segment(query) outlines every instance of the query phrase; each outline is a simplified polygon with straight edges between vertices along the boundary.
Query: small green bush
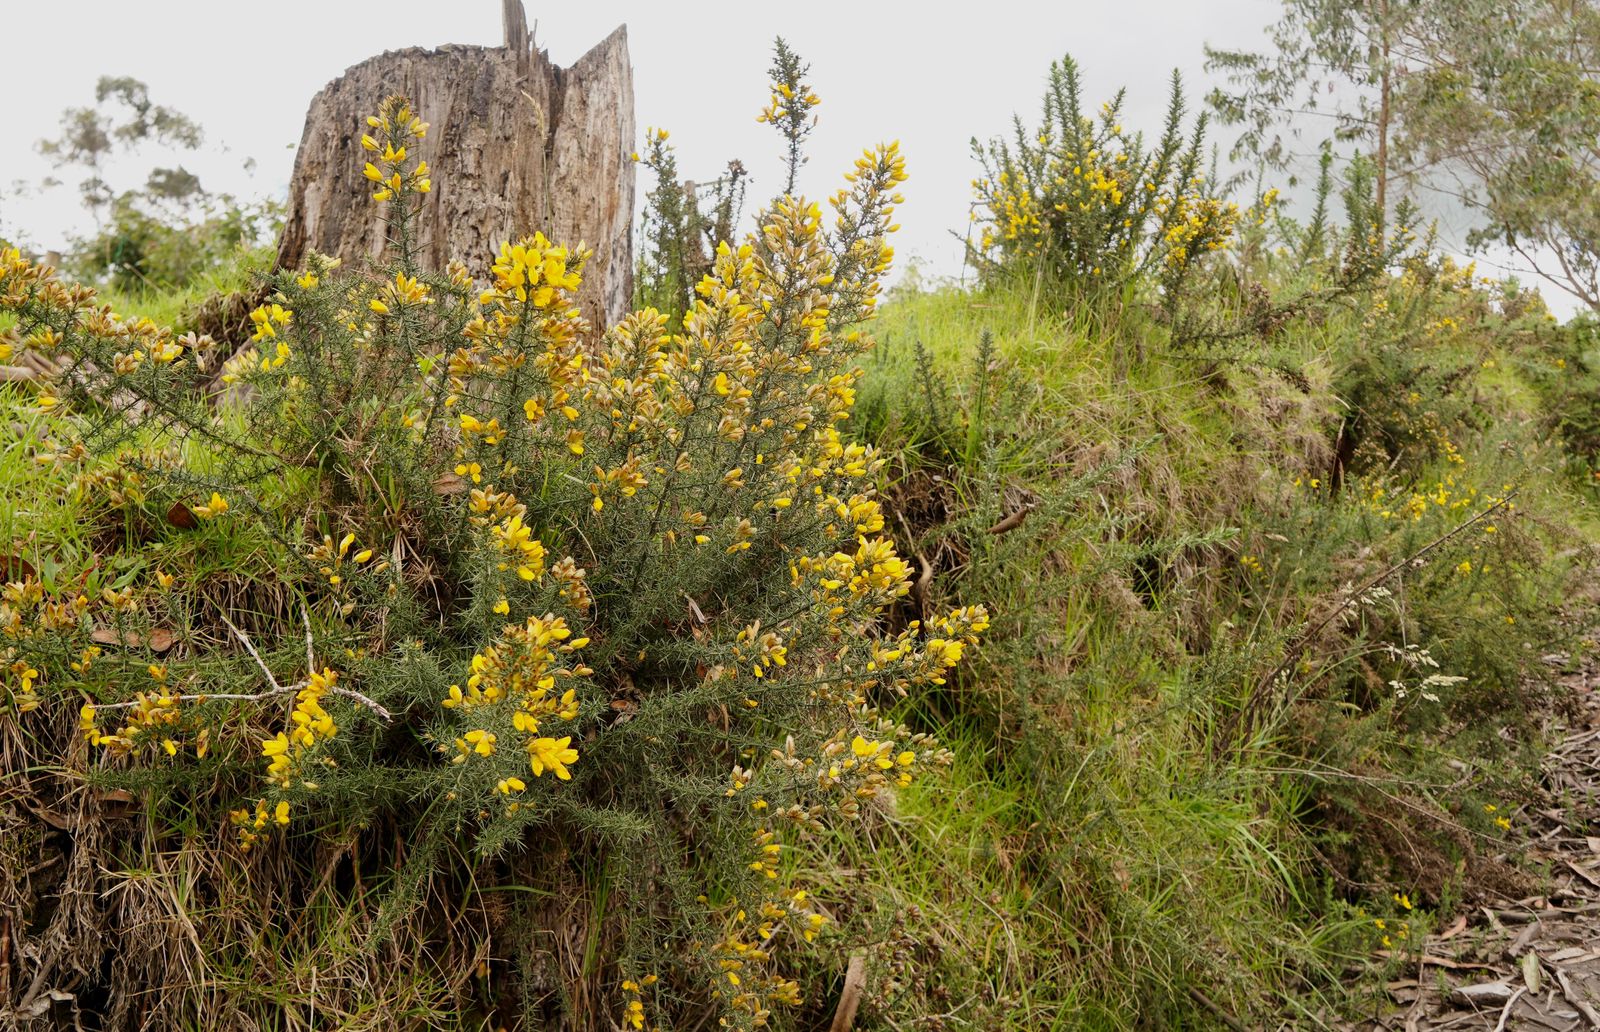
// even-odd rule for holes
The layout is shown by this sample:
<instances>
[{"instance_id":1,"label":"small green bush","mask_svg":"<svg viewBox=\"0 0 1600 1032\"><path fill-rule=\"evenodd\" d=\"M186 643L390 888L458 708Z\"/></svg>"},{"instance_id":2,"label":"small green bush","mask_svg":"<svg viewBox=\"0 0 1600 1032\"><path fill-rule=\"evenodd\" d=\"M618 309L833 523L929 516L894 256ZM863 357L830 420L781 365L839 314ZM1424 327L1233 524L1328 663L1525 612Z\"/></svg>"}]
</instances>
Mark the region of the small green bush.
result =
<instances>
[{"instance_id":1,"label":"small green bush","mask_svg":"<svg viewBox=\"0 0 1600 1032\"><path fill-rule=\"evenodd\" d=\"M1078 66L1069 56L1052 65L1040 126L1031 132L1016 118L1013 139L972 145L983 174L973 182L981 238L972 255L985 277L1041 278L1053 290L1064 286L1070 293L1119 295L1147 273L1172 304L1191 270L1208 254L1227 248L1241 219L1261 219L1276 199L1276 190L1263 195L1256 210L1245 212L1223 198L1203 167L1206 120L1203 114L1186 133L1183 124L1185 104L1178 74L1173 75L1165 124L1153 147L1147 147L1141 133L1129 133L1122 124L1123 91L1102 106L1095 117L1084 112Z\"/></svg>"}]
</instances>

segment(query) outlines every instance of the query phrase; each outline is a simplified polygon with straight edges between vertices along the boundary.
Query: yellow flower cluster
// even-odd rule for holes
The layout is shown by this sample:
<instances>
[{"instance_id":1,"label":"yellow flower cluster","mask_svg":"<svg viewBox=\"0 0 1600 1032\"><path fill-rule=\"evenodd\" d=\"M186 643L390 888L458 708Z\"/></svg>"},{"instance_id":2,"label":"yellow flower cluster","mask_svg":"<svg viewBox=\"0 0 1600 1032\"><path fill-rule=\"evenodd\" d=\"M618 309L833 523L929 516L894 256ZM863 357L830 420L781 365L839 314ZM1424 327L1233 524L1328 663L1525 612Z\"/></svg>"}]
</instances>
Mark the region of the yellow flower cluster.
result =
<instances>
[{"instance_id":1,"label":"yellow flower cluster","mask_svg":"<svg viewBox=\"0 0 1600 1032\"><path fill-rule=\"evenodd\" d=\"M474 757L490 757L495 753L501 734L511 732L520 736L534 778L549 772L561 781L572 778L568 766L579 759L570 735L557 738L542 734L544 723L554 720L575 721L580 711L575 687L557 692L557 681L584 678L593 672L579 661L567 666L562 660L587 644L587 638L574 638L564 618L546 614L506 628L497 643L474 654L465 687L454 683L440 705L461 712L471 727L455 738L453 763L464 764ZM514 776L497 780L496 788L503 796L523 792L527 784Z\"/></svg>"},{"instance_id":2,"label":"yellow flower cluster","mask_svg":"<svg viewBox=\"0 0 1600 1032\"><path fill-rule=\"evenodd\" d=\"M769 101L757 117L758 123L777 123L787 119L808 117L808 109L816 106L821 103L820 97L808 86L801 84L799 91L787 83L773 83Z\"/></svg>"},{"instance_id":3,"label":"yellow flower cluster","mask_svg":"<svg viewBox=\"0 0 1600 1032\"><path fill-rule=\"evenodd\" d=\"M785 891L761 902L751 913L734 899L726 908L723 933L709 948L718 971L713 987L733 1012L746 1016L753 1027L766 1027L775 1006L796 1007L803 1001L798 983L771 971L773 957L768 945L782 929L788 929L807 942L813 941L828 922L826 916L815 909L804 889ZM756 844L763 850L772 845L764 828L755 834Z\"/></svg>"},{"instance_id":4,"label":"yellow flower cluster","mask_svg":"<svg viewBox=\"0 0 1600 1032\"><path fill-rule=\"evenodd\" d=\"M398 97L390 97L383 102L378 115L369 117L366 124L377 134L364 134L361 139L363 149L375 155L377 163L368 161L363 170L364 176L376 186L372 199L381 202L393 200L407 193L427 194L432 188L426 161L420 161L413 167L407 167L408 152L425 138L428 126L415 115L408 104Z\"/></svg>"},{"instance_id":5,"label":"yellow flower cluster","mask_svg":"<svg viewBox=\"0 0 1600 1032\"><path fill-rule=\"evenodd\" d=\"M213 492L207 502L194 507L193 511L196 516L202 519L211 519L226 514L229 510L230 506L227 500L217 492Z\"/></svg>"},{"instance_id":6,"label":"yellow flower cluster","mask_svg":"<svg viewBox=\"0 0 1600 1032\"><path fill-rule=\"evenodd\" d=\"M652 973L636 981L630 978L623 979L620 987L624 995L624 1008L621 1025L626 1030L647 1030L644 1004L642 996L644 991L655 985L659 979Z\"/></svg>"},{"instance_id":7,"label":"yellow flower cluster","mask_svg":"<svg viewBox=\"0 0 1600 1032\"><path fill-rule=\"evenodd\" d=\"M543 575L545 568L545 550L541 541L532 536L532 530L523 523L523 514L519 512L493 527L492 533L497 546L510 557L508 562L500 564L502 570L512 565L516 566L518 576L525 581L535 581Z\"/></svg>"},{"instance_id":8,"label":"yellow flower cluster","mask_svg":"<svg viewBox=\"0 0 1600 1032\"><path fill-rule=\"evenodd\" d=\"M322 541L308 549L307 559L316 566L329 585L337 592L346 587L346 573L355 568L367 567L374 573L382 573L389 565L385 559L369 566L374 556L374 549L364 548L351 552L356 542L356 535L352 532L344 535L336 546L331 535L324 535Z\"/></svg>"},{"instance_id":9,"label":"yellow flower cluster","mask_svg":"<svg viewBox=\"0 0 1600 1032\"><path fill-rule=\"evenodd\" d=\"M1240 212L1236 204L1205 195L1181 194L1172 199L1158 198L1156 208L1166 226L1163 236L1164 247L1162 259L1169 267L1181 267L1205 252L1215 251L1227 246L1240 219ZM1203 186L1203 179L1195 184Z\"/></svg>"},{"instance_id":10,"label":"yellow flower cluster","mask_svg":"<svg viewBox=\"0 0 1600 1032\"><path fill-rule=\"evenodd\" d=\"M1457 514L1498 504L1510 488L1507 484L1501 493L1485 493L1472 484L1461 482L1455 474L1447 473L1427 488L1394 494L1382 481L1363 481L1358 485L1363 507L1386 520L1418 522L1434 511ZM1515 511L1515 502L1505 505L1508 512ZM1487 532L1494 533L1491 525Z\"/></svg>"},{"instance_id":11,"label":"yellow flower cluster","mask_svg":"<svg viewBox=\"0 0 1600 1032\"><path fill-rule=\"evenodd\" d=\"M147 666L147 672L155 688L138 691L130 702L103 707L92 704L84 704L80 710L80 730L90 745L100 747L113 756L127 755L142 745L147 745L152 756L176 757L187 746L191 747L197 759L206 756L210 743L210 729L201 726L179 696L169 688L167 667L158 663ZM115 732L105 733L99 729L99 714L104 709L121 710L123 723ZM89 668L99 649L86 649L73 670L81 675Z\"/></svg>"},{"instance_id":12,"label":"yellow flower cluster","mask_svg":"<svg viewBox=\"0 0 1600 1032\"><path fill-rule=\"evenodd\" d=\"M288 826L291 821L291 806L287 800L280 800L273 804L264 799L258 799L253 811L241 808L230 811L229 820L238 833L241 851L247 852L251 849L274 828Z\"/></svg>"},{"instance_id":13,"label":"yellow flower cluster","mask_svg":"<svg viewBox=\"0 0 1600 1032\"><path fill-rule=\"evenodd\" d=\"M262 755L269 760L267 778L281 789L293 787L297 780L299 787L315 790L316 783L305 779L305 765L310 754L321 744L336 734L337 726L322 704L330 689L337 684L339 674L331 669L310 672L304 686L296 693L296 703L290 714L290 728L261 743Z\"/></svg>"},{"instance_id":14,"label":"yellow flower cluster","mask_svg":"<svg viewBox=\"0 0 1600 1032\"><path fill-rule=\"evenodd\" d=\"M537 309L545 309L560 301L566 302L581 284L581 265L588 255L582 251L573 256L565 246L552 244L541 232L524 239L515 244L503 243L491 270L494 281L494 290L483 295L481 301L486 304L497 300L514 298L519 303L530 304Z\"/></svg>"},{"instance_id":15,"label":"yellow flower cluster","mask_svg":"<svg viewBox=\"0 0 1600 1032\"><path fill-rule=\"evenodd\" d=\"M5 693L4 699L16 712L23 713L38 709L41 704L38 688L44 679L36 660L29 657L30 645L36 641L43 647L45 639L79 628L90 614L91 602L87 596L80 594L58 599L49 598L40 580L30 572L18 580L7 582L0 590L0 635L7 643L0 653L0 681ZM109 590L102 598L112 613L128 613L135 607L130 596ZM84 651L78 662L79 673L98 655L98 648Z\"/></svg>"},{"instance_id":16,"label":"yellow flower cluster","mask_svg":"<svg viewBox=\"0 0 1600 1032\"><path fill-rule=\"evenodd\" d=\"M30 262L16 247L0 247L0 309L22 316L20 324L0 328L0 361L10 360L21 351L32 352L47 370L70 365L72 372L71 388L104 397L127 384L120 382L141 372L148 377L169 376L193 362L196 368L207 372L214 340L206 335L187 334L179 337L145 317L124 319L96 301L95 291L86 285L61 283L52 267ZM60 363L61 350L70 333L74 338L89 337L97 344L95 363ZM60 385L47 378L36 382L35 412L51 412L60 401L53 391Z\"/></svg>"}]
</instances>

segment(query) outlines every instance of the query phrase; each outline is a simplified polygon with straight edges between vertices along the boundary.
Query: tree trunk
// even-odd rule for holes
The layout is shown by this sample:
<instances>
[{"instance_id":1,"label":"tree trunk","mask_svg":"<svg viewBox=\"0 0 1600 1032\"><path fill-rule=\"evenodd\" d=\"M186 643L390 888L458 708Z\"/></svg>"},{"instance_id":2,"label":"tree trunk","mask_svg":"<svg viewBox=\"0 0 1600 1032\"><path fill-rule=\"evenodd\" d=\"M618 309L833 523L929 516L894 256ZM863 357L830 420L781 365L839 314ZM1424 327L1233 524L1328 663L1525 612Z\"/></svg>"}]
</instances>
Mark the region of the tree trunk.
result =
<instances>
[{"instance_id":1,"label":"tree trunk","mask_svg":"<svg viewBox=\"0 0 1600 1032\"><path fill-rule=\"evenodd\" d=\"M1389 145L1392 98L1390 61L1391 49L1388 0L1379 0L1379 28L1381 44L1380 98L1377 132L1377 173L1375 202L1376 206L1381 247L1386 233L1388 211Z\"/></svg>"},{"instance_id":2,"label":"tree trunk","mask_svg":"<svg viewBox=\"0 0 1600 1032\"><path fill-rule=\"evenodd\" d=\"M296 159L276 268L296 268L310 249L350 261L379 255L385 232L362 169L367 157L359 144L367 118L387 95L404 94L430 128L421 150L434 179L417 221L417 254L423 267L440 270L454 257L463 260L475 276L484 277L501 242L542 231L554 241L593 248L578 297L585 316L599 328L615 322L627 312L632 300L633 147L635 130L631 73L625 27L620 27L567 70L552 65L546 52L530 47L521 0L504 0L506 43L501 47L450 46L389 52L352 67L312 99Z\"/></svg>"}]
</instances>

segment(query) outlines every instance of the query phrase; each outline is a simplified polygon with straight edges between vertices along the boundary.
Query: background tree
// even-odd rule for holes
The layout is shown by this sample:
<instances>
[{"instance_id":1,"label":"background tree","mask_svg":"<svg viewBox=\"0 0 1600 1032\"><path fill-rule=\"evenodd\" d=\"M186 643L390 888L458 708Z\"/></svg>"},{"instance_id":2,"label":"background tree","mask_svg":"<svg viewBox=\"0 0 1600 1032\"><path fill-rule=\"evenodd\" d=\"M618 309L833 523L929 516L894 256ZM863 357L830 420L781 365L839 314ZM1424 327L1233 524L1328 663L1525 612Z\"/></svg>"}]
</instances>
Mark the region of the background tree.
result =
<instances>
[{"instance_id":1,"label":"background tree","mask_svg":"<svg viewBox=\"0 0 1600 1032\"><path fill-rule=\"evenodd\" d=\"M1600 313L1600 5L1592 0L1451 0L1420 25L1419 44L1434 57L1427 67L1405 79L1395 99L1404 123L1396 148L1404 163L1437 169L1440 184L1482 220L1469 237L1469 247L1502 245L1515 253L1541 276Z\"/></svg>"},{"instance_id":2,"label":"background tree","mask_svg":"<svg viewBox=\"0 0 1600 1032\"><path fill-rule=\"evenodd\" d=\"M129 291L182 287L222 265L241 248L255 246L276 233L278 206L271 202L242 203L229 195L208 193L196 175L180 165L149 168L141 184L119 191L109 180L109 165L117 155L134 152L150 144L181 151L197 149L205 139L201 127L184 113L152 102L147 85L131 77L100 77L92 106L69 108L62 114L60 136L39 142L39 149L59 170L75 169L82 202L95 220L95 233L90 237L72 239L73 253L67 263L74 275ZM44 185L59 185L61 181L52 177Z\"/></svg>"},{"instance_id":3,"label":"background tree","mask_svg":"<svg viewBox=\"0 0 1600 1032\"><path fill-rule=\"evenodd\" d=\"M1600 312L1600 11L1596 0L1285 0L1283 17L1268 31L1275 53L1207 50L1207 69L1225 73L1229 88L1215 90L1209 100L1225 121L1243 127L1232 156L1251 155L1282 169L1295 157L1291 142L1304 134L1308 116L1332 118L1334 140L1361 142L1373 157L1377 208L1386 217L1393 209L1395 183L1440 192L1479 218L1466 240L1469 250L1504 245L1541 276Z\"/></svg>"},{"instance_id":4,"label":"background tree","mask_svg":"<svg viewBox=\"0 0 1600 1032\"><path fill-rule=\"evenodd\" d=\"M102 226L118 195L105 178L107 162L119 151L134 150L147 143L189 150L197 149L204 137L200 126L181 112L152 102L146 84L130 77L103 76L97 82L93 106L70 108L62 113L60 137L39 141L39 150L59 169L74 167L83 172L77 185L85 206L96 219L97 228ZM189 199L201 193L199 179L181 168L152 170L146 185L154 194L172 202Z\"/></svg>"},{"instance_id":5,"label":"background tree","mask_svg":"<svg viewBox=\"0 0 1600 1032\"><path fill-rule=\"evenodd\" d=\"M1225 73L1230 88L1214 90L1208 99L1225 123L1244 126L1231 156L1253 155L1280 169L1296 158L1290 142L1301 137L1308 117L1331 119L1334 139L1364 144L1374 154L1376 202L1381 213L1389 211L1392 165L1390 150L1396 124L1395 96L1406 71L1423 55L1417 43L1426 9L1414 0L1285 0L1282 18L1267 31L1275 52L1226 51L1206 47L1206 69Z\"/></svg>"}]
</instances>

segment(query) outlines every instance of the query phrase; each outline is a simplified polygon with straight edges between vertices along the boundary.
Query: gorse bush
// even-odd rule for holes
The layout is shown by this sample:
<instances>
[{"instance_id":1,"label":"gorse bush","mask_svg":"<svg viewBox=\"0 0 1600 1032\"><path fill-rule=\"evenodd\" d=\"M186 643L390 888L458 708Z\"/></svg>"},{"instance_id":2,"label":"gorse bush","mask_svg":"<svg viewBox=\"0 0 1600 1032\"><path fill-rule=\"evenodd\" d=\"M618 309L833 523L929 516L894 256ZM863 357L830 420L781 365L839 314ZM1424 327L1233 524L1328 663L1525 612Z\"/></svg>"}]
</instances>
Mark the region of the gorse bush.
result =
<instances>
[{"instance_id":1,"label":"gorse bush","mask_svg":"<svg viewBox=\"0 0 1600 1032\"><path fill-rule=\"evenodd\" d=\"M1 349L36 355L53 373L29 407L47 426L33 459L56 474L60 502L85 512L90 552L19 540L0 612L8 727L59 748L66 774L148 794L153 835L189 835L231 852L262 880L377 825L401 828L406 846L369 844L398 873L366 931L380 945L460 862L478 887L519 884L559 902L576 864L608 871L594 909L621 944L612 966L580 973L622 988L605 1003L568 984L558 999L571 1020L618 1020L631 1027L714 1006L733 1027L759 1026L803 996L782 962L829 926L787 856L818 830L869 815L880 798L950 759L936 741L885 718L881 707L919 685L939 684L988 625L982 607L962 607L921 620L889 619L912 585L873 494L879 456L841 436L891 251L886 242L904 162L893 144L867 151L831 203L831 226L818 205L787 194L764 209L744 243L720 242L675 333L665 313L646 308L599 335L574 307L587 253L537 235L501 246L485 285L456 263L440 273L418 266L411 231L432 181L410 152L428 128L399 97L368 120L366 169L391 247L376 265L352 269L315 255L252 313L253 341L238 353L97 307L93 294L8 251L0 262ZM486 1020L537 1022L547 970L528 947L513 959L521 1019L492 991L477 1003ZM249 998L207 998L219 1023L249 1025ZM71 710L82 745L27 729ZM140 1006L177 1010L200 1005L177 992ZM218 573L228 557L262 556L239 577ZM255 919L273 929L292 915L266 911Z\"/></svg>"},{"instance_id":2,"label":"gorse bush","mask_svg":"<svg viewBox=\"0 0 1600 1032\"><path fill-rule=\"evenodd\" d=\"M983 174L973 182L981 235L974 256L985 275L1038 276L1081 293L1120 292L1147 271L1169 300L1174 299L1190 271L1204 256L1228 246L1241 219L1260 220L1275 201L1275 190L1258 201L1259 211L1242 212L1235 203L1224 200L1202 166L1206 121L1203 114L1186 134L1183 124L1185 106L1180 79L1173 75L1165 124L1153 147L1146 146L1142 133L1129 133L1121 122L1123 91L1101 107L1096 117L1084 112L1078 66L1069 56L1052 65L1039 128L1029 131L1017 117L1012 140L996 139L985 147L972 143Z\"/></svg>"},{"instance_id":3,"label":"gorse bush","mask_svg":"<svg viewBox=\"0 0 1600 1032\"><path fill-rule=\"evenodd\" d=\"M635 298L639 307L654 307L668 316L668 325L675 329L693 303L696 285L710 268L717 244L734 238L734 228L742 217L749 172L738 159L730 160L721 176L707 184L682 181L668 129L646 128L643 152L633 152L632 159L654 175L655 184L648 193L640 227L642 240L637 267ZM805 142L817 125L816 107L822 102L805 78L810 68L780 37L775 42L773 65L769 66L770 98L756 120L773 126L785 140L786 186L781 196L794 194L799 170L806 162ZM890 195L888 203L899 204L898 195Z\"/></svg>"},{"instance_id":4,"label":"gorse bush","mask_svg":"<svg viewBox=\"0 0 1600 1032\"><path fill-rule=\"evenodd\" d=\"M739 160L730 161L723 176L704 186L709 195L702 198L693 183L680 182L676 155L668 143L669 133L664 129L647 128L644 154L633 157L655 176L655 187L648 193L640 227L643 243L637 264L635 294L638 307L654 307L668 316L669 326L677 327L693 303L696 285L710 269L718 242L734 239L734 229L742 215L747 173Z\"/></svg>"}]
</instances>

